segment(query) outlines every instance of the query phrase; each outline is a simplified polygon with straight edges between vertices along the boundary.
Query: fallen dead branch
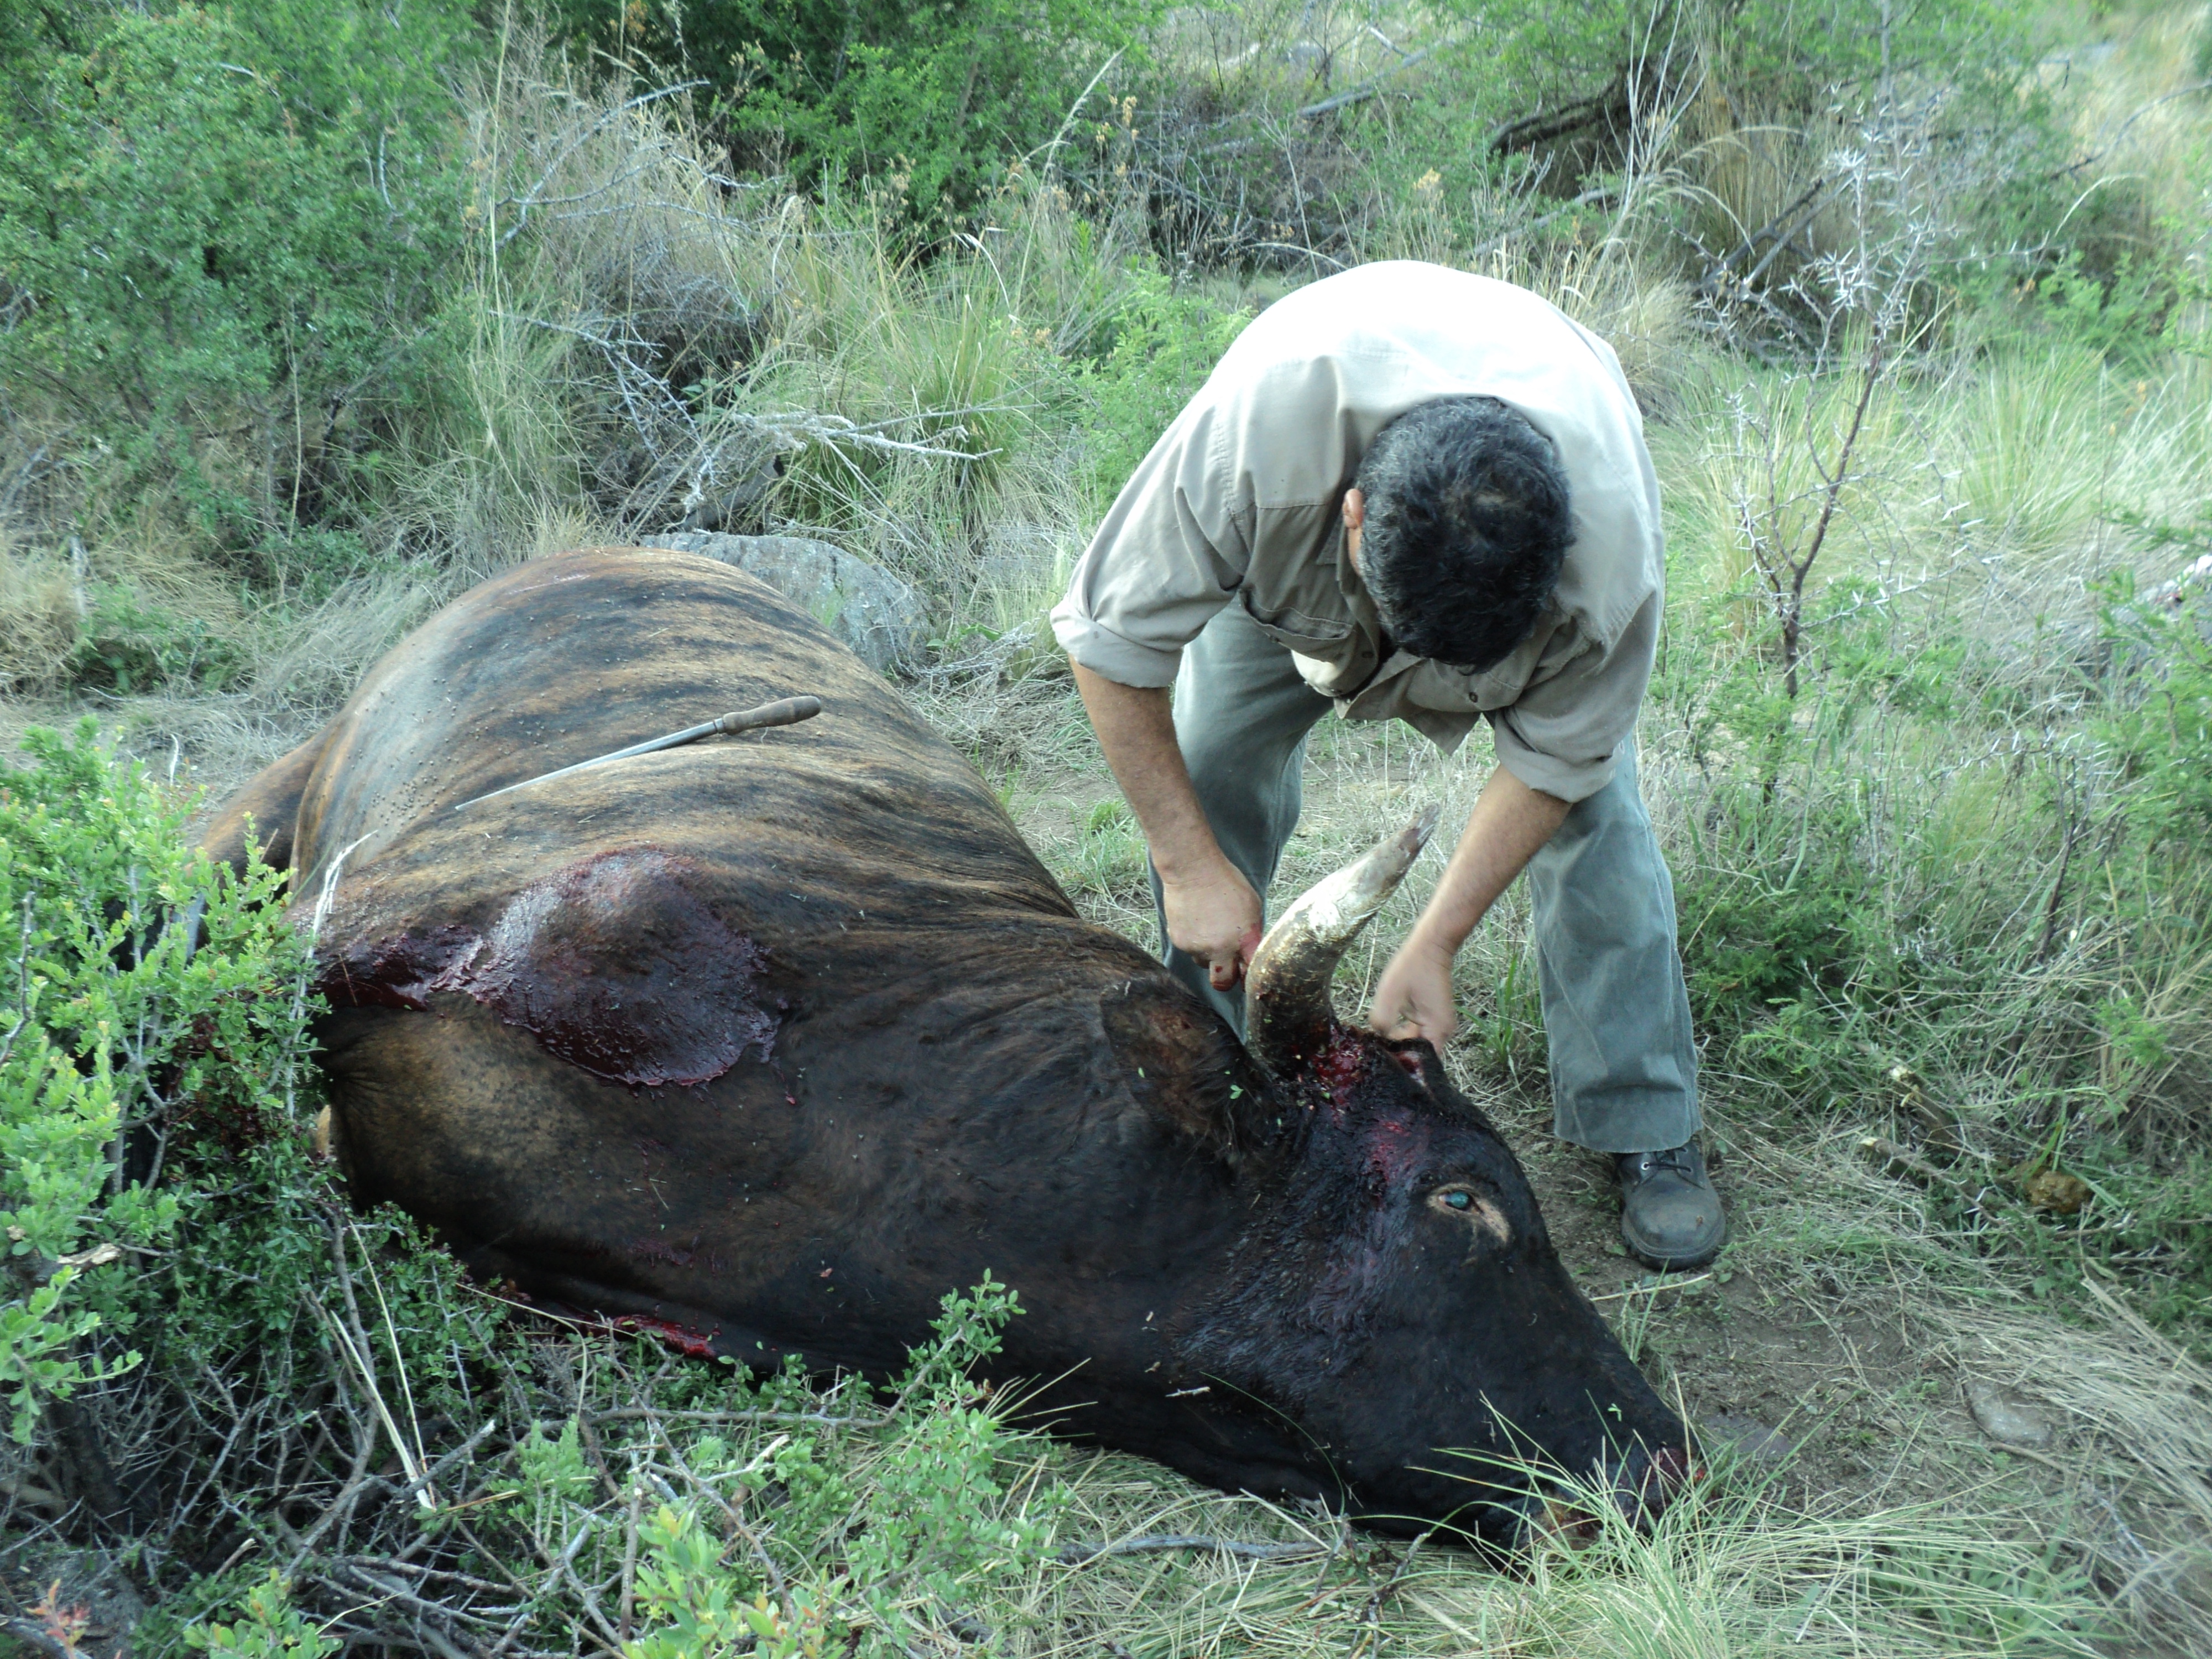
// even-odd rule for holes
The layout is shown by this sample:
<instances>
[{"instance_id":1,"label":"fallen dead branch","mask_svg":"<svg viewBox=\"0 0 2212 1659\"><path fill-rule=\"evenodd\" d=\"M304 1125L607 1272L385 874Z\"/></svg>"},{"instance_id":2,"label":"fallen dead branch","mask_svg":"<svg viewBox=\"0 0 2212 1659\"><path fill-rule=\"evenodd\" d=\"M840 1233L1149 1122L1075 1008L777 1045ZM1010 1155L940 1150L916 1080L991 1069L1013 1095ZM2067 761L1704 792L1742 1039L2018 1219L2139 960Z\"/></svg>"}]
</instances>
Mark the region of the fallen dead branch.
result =
<instances>
[{"instance_id":1,"label":"fallen dead branch","mask_svg":"<svg viewBox=\"0 0 2212 1659\"><path fill-rule=\"evenodd\" d=\"M1069 1543L1061 1546L1056 1558L1062 1565L1079 1569L1113 1557L1179 1550L1208 1551L1243 1559L1270 1561L1310 1559L1322 1554L1328 1547L1319 1541L1302 1542L1259 1543L1201 1534L1152 1534L1108 1544Z\"/></svg>"}]
</instances>

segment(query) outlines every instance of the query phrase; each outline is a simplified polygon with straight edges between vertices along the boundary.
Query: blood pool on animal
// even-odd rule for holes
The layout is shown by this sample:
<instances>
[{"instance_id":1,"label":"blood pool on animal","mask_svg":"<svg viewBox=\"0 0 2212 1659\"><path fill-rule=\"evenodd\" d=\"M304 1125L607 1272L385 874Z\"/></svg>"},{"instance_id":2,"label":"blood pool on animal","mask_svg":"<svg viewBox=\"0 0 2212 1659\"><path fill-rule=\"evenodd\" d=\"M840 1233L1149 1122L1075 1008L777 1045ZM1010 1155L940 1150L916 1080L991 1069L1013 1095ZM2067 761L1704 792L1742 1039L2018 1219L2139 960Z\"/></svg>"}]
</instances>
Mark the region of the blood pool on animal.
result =
<instances>
[{"instance_id":1,"label":"blood pool on animal","mask_svg":"<svg viewBox=\"0 0 2212 1659\"><path fill-rule=\"evenodd\" d=\"M608 850L573 864L515 893L483 934L450 927L379 942L372 949L350 951L324 974L320 987L334 1003L424 1008L432 992L460 992L534 1036L547 1052L607 1080L647 1087L702 1084L726 1073L751 1048L766 1060L776 1032L776 1013L761 1005L757 981L766 955L753 940L728 928L698 896L691 861L649 847Z\"/></svg>"}]
</instances>

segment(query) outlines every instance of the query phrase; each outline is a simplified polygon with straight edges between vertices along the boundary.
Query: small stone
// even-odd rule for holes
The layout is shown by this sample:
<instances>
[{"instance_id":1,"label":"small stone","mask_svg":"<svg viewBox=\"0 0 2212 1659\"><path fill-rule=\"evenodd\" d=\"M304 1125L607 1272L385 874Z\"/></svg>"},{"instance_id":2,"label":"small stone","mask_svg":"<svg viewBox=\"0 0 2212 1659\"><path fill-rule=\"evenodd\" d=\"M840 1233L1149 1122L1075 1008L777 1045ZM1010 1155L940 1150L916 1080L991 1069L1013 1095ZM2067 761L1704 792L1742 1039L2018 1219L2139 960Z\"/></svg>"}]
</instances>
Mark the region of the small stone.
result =
<instances>
[{"instance_id":1,"label":"small stone","mask_svg":"<svg viewBox=\"0 0 2212 1659\"><path fill-rule=\"evenodd\" d=\"M2056 1439L2056 1429L2034 1401L2014 1389L1973 1379L1966 1384L1966 1396L1971 1413L1984 1433L1998 1444L2036 1449L2048 1449Z\"/></svg>"},{"instance_id":2,"label":"small stone","mask_svg":"<svg viewBox=\"0 0 2212 1659\"><path fill-rule=\"evenodd\" d=\"M1764 1462L1781 1462L1796 1451L1796 1444L1778 1429L1748 1415L1732 1413L1718 1413L1705 1417L1699 1425L1700 1436L1712 1450L1725 1445L1740 1456Z\"/></svg>"}]
</instances>

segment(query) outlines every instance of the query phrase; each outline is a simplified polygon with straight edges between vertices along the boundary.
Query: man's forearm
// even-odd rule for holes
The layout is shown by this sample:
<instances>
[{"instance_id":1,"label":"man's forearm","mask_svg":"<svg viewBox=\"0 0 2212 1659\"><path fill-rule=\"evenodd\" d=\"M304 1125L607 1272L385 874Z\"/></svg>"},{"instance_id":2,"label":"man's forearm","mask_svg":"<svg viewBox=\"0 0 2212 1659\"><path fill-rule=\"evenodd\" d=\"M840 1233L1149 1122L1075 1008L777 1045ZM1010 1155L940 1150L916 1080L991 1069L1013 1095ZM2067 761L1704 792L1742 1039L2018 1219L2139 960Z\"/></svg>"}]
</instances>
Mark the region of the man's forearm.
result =
<instances>
[{"instance_id":1,"label":"man's forearm","mask_svg":"<svg viewBox=\"0 0 2212 1659\"><path fill-rule=\"evenodd\" d=\"M1185 878L1225 861L1200 804L1175 734L1170 691L1165 688L1133 688L1105 678L1078 663L1073 670L1089 717L1118 785L1144 830L1154 865L1165 880Z\"/></svg>"},{"instance_id":2,"label":"man's forearm","mask_svg":"<svg viewBox=\"0 0 2212 1659\"><path fill-rule=\"evenodd\" d=\"M1532 788L1500 766L1486 785L1437 888L1408 941L1449 957L1458 951L1494 902L1558 830L1570 809L1566 802Z\"/></svg>"},{"instance_id":3,"label":"man's forearm","mask_svg":"<svg viewBox=\"0 0 2212 1659\"><path fill-rule=\"evenodd\" d=\"M1159 877L1163 921L1170 943L1190 957L1206 964L1211 985L1224 991L1237 983L1261 939L1261 901L1245 878L1223 853L1201 807L1175 733L1168 690L1131 687L1108 680L1077 663L1073 669L1085 706L1115 776L1145 830L1153 866Z\"/></svg>"}]
</instances>

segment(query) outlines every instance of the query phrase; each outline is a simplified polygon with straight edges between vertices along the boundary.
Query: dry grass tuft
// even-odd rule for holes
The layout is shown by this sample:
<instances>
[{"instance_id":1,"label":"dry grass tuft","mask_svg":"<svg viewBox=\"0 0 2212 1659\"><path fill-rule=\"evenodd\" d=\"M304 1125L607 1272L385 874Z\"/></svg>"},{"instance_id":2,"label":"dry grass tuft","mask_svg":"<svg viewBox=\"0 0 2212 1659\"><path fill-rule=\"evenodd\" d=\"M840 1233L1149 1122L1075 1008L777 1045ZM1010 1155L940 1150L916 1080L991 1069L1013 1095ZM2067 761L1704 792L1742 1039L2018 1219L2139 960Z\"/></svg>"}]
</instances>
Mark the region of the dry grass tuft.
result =
<instances>
[{"instance_id":1,"label":"dry grass tuft","mask_svg":"<svg viewBox=\"0 0 2212 1659\"><path fill-rule=\"evenodd\" d=\"M2113 1601L2152 1626L2172 1632L2195 1652L2212 1646L2212 1374L2152 1329L2094 1278L2083 1282L2097 1317L2081 1326L1972 1304L1954 1305L1939 1325L1962 1372L2020 1389L2063 1413L2072 1444L2058 1469L2066 1476L2067 1500L2077 1517L2074 1535Z\"/></svg>"},{"instance_id":2,"label":"dry grass tuft","mask_svg":"<svg viewBox=\"0 0 2212 1659\"><path fill-rule=\"evenodd\" d=\"M1502 1571L1435 1540L1388 1543L1347 1531L1333 1517L1193 1489L1124 1457L1059 1461L1069 1501L1058 1534L1107 1543L1178 1534L1278 1550L1305 1545L1306 1557L1272 1562L1206 1548L1121 1557L1076 1571L1045 1566L1009 1596L1008 1650L1038 1656L1079 1651L1097 1643L1139 1658L1255 1650L1291 1656L1477 1653L1523 1659L1582 1659L1598 1653L1669 1659L1765 1652L1862 1656L2093 1654L2101 1613L2080 1582L2053 1572L1991 1518L1920 1505L1878 1505L1851 1514L1785 1500L1773 1475L1732 1466L1643 1537L1614 1527L1586 1547L1541 1546Z\"/></svg>"},{"instance_id":3,"label":"dry grass tuft","mask_svg":"<svg viewBox=\"0 0 2212 1659\"><path fill-rule=\"evenodd\" d=\"M81 581L63 560L46 552L19 549L9 539L0 537L0 692L46 692L65 680L73 665L85 606Z\"/></svg>"}]
</instances>

